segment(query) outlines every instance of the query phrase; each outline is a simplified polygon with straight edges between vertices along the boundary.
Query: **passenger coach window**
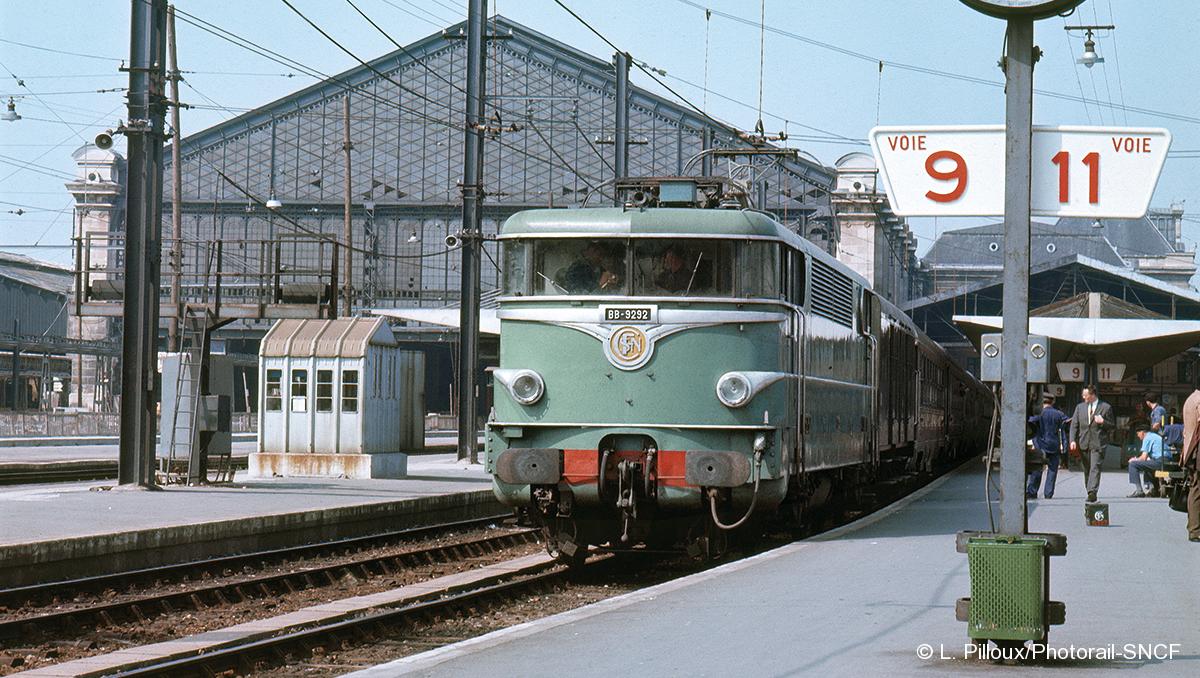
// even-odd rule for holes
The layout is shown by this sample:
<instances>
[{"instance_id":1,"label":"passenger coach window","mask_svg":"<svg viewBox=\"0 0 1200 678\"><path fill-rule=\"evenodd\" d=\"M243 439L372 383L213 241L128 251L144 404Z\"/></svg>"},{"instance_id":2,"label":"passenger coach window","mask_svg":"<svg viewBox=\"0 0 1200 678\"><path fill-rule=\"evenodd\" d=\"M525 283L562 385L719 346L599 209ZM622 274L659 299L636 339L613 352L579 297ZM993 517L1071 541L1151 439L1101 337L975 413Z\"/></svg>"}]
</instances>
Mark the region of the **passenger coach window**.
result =
<instances>
[{"instance_id":1,"label":"passenger coach window","mask_svg":"<svg viewBox=\"0 0 1200 678\"><path fill-rule=\"evenodd\" d=\"M639 239L634 241L634 294L643 296L733 296L733 243L729 241L680 239L673 240Z\"/></svg>"},{"instance_id":2,"label":"passenger coach window","mask_svg":"<svg viewBox=\"0 0 1200 678\"><path fill-rule=\"evenodd\" d=\"M626 264L626 244L625 240L572 238L557 240L533 240L534 264L532 279L534 294L541 295L625 295L628 291Z\"/></svg>"}]
</instances>

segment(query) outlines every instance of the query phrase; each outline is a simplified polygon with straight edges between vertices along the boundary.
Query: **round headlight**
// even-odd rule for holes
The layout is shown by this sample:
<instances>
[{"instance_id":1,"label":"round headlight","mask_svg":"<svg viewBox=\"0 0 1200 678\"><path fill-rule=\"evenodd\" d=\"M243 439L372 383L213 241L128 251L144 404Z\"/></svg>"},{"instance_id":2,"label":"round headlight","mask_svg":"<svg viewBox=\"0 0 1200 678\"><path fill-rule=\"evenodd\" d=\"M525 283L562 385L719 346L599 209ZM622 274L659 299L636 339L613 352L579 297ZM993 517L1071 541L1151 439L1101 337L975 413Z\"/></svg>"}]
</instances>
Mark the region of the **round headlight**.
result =
<instances>
[{"instance_id":1,"label":"round headlight","mask_svg":"<svg viewBox=\"0 0 1200 678\"><path fill-rule=\"evenodd\" d=\"M544 382L539 374L531 370L523 370L511 381L510 392L516 401L523 405L531 405L539 401L543 395L545 390Z\"/></svg>"},{"instance_id":2,"label":"round headlight","mask_svg":"<svg viewBox=\"0 0 1200 678\"><path fill-rule=\"evenodd\" d=\"M716 389L719 400L725 405L733 408L740 407L748 402L750 398L752 387L749 380L743 374L732 372L722 376L718 382Z\"/></svg>"}]
</instances>

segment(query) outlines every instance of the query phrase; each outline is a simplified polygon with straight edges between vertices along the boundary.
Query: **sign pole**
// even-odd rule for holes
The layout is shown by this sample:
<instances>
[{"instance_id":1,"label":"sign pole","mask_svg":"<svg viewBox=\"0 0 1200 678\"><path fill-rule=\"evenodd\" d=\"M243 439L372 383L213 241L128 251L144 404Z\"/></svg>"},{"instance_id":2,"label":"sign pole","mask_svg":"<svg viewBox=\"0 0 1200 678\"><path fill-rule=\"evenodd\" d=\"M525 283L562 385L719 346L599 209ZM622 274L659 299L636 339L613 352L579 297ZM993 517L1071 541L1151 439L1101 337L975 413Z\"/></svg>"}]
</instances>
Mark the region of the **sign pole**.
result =
<instances>
[{"instance_id":1,"label":"sign pole","mask_svg":"<svg viewBox=\"0 0 1200 678\"><path fill-rule=\"evenodd\" d=\"M1028 348L1028 295L1029 291L1033 72L1035 58L1033 40L1033 20L1027 16L1008 19L1007 42L1007 57L1005 61L1006 95L1003 303L1003 321L1001 351L1001 416L1000 495L998 533L1008 535L1021 535L1028 531L1025 499L1026 381L1026 352Z\"/></svg>"}]
</instances>

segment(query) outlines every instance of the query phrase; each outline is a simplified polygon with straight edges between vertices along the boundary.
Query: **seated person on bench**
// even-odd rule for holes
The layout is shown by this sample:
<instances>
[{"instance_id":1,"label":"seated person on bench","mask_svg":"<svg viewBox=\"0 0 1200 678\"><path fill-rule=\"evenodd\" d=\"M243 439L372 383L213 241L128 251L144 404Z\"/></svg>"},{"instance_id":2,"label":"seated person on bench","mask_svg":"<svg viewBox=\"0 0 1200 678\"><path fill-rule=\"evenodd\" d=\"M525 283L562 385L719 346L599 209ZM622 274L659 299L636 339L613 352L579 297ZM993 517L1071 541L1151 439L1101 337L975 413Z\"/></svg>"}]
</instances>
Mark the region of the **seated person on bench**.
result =
<instances>
[{"instance_id":1,"label":"seated person on bench","mask_svg":"<svg viewBox=\"0 0 1200 678\"><path fill-rule=\"evenodd\" d=\"M1162 434L1166 461L1173 461L1177 460L1182 449L1183 439L1183 423L1173 423L1164 426Z\"/></svg>"},{"instance_id":2,"label":"seated person on bench","mask_svg":"<svg viewBox=\"0 0 1200 678\"><path fill-rule=\"evenodd\" d=\"M1136 457L1131 457L1128 462L1130 483L1134 485L1135 491L1128 497L1137 498L1149 496L1154 497L1158 494L1155 484L1153 472L1162 468L1163 464L1163 441L1160 435L1152 431L1144 424L1140 424L1137 429L1137 436L1142 442L1140 455ZM1149 484L1149 492L1142 491L1144 484Z\"/></svg>"}]
</instances>

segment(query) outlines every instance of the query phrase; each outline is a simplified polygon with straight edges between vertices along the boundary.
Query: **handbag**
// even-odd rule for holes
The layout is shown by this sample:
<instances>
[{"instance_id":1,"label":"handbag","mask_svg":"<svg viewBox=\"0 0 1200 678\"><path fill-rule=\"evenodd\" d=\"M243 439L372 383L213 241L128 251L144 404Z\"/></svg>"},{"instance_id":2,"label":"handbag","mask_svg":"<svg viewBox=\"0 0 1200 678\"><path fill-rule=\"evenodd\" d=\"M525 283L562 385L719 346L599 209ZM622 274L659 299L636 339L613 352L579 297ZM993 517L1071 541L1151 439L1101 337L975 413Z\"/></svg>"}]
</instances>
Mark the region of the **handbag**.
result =
<instances>
[{"instance_id":1,"label":"handbag","mask_svg":"<svg viewBox=\"0 0 1200 678\"><path fill-rule=\"evenodd\" d=\"M1188 472L1183 482L1175 483L1171 486L1168 498L1168 504L1171 509L1175 511L1186 513L1188 512L1187 500L1193 480L1195 474Z\"/></svg>"}]
</instances>

